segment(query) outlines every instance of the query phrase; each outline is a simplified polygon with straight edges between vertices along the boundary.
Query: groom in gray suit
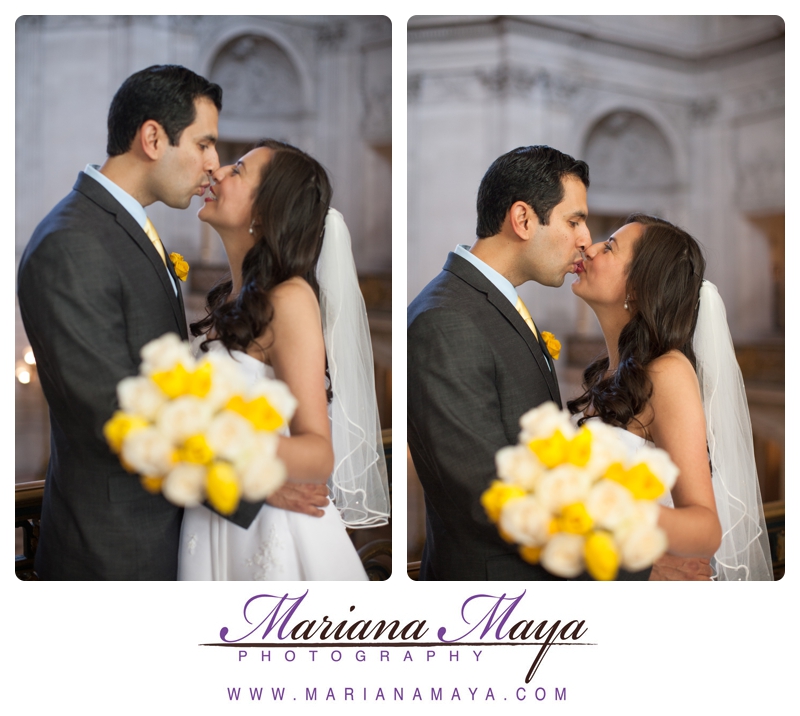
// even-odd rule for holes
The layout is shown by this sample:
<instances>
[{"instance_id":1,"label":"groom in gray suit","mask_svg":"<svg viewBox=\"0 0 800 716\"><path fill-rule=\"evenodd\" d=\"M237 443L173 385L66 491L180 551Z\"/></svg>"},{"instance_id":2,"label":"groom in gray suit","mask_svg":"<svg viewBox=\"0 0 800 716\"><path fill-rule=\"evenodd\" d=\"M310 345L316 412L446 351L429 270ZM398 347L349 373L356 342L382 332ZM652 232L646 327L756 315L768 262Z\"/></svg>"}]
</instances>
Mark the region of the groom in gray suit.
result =
<instances>
[{"instance_id":1,"label":"groom in gray suit","mask_svg":"<svg viewBox=\"0 0 800 716\"><path fill-rule=\"evenodd\" d=\"M18 295L22 319L36 359L42 387L50 409L51 453L46 479L35 571L40 579L176 579L182 509L142 489L138 478L127 473L107 446L101 429L116 408L116 386L122 378L138 373L141 347L169 331L188 338L183 299L173 264L144 208L158 200L173 208L187 209L193 196L202 195L219 163L215 146L222 88L180 66L152 66L129 77L117 92L109 109L107 159L102 167L90 165L79 176L72 190L35 229L19 266ZM310 491L276 496L276 506L321 514L312 503L326 504L327 500ZM244 528L253 520L261 505L244 503L230 519Z\"/></svg>"},{"instance_id":2,"label":"groom in gray suit","mask_svg":"<svg viewBox=\"0 0 800 716\"><path fill-rule=\"evenodd\" d=\"M516 287L531 280L546 286L559 287L581 258L581 250L592 242L586 225L589 166L548 146L529 146L513 150L495 160L481 181L477 202L477 240L471 248L461 244L449 255L442 272L425 287L408 308L408 443L426 498L426 539L420 575L423 580L558 580L538 565L526 564L488 521L479 499L495 475L494 456L499 449L517 442L521 414L547 401L562 405L554 367L537 326L517 294ZM646 572L619 578L648 578Z\"/></svg>"},{"instance_id":3,"label":"groom in gray suit","mask_svg":"<svg viewBox=\"0 0 800 716\"><path fill-rule=\"evenodd\" d=\"M503 541L485 515L479 498L494 477L494 455L500 448L517 442L520 415L547 400L562 405L553 364L535 323L517 295L516 287L531 280L546 286L560 286L581 258L581 250L592 242L586 225L589 172L586 164L547 146L520 147L496 159L480 183L477 204L477 240L471 248L461 244L450 254L442 272L425 287L408 308L408 442L425 493L426 513L426 538L420 577L427 580L503 580L551 578L541 567L526 564L513 547Z\"/></svg>"}]
</instances>

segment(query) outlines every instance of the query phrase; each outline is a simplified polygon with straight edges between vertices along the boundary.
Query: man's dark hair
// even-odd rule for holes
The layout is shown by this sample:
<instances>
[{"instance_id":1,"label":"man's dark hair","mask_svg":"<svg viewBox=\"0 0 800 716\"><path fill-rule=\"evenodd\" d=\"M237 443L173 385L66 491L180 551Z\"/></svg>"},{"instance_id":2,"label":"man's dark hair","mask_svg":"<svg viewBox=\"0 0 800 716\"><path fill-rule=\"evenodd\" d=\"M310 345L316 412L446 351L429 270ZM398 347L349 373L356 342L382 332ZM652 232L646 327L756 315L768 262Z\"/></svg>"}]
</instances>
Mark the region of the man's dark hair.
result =
<instances>
[{"instance_id":1,"label":"man's dark hair","mask_svg":"<svg viewBox=\"0 0 800 716\"><path fill-rule=\"evenodd\" d=\"M478 216L476 233L478 238L485 238L499 234L509 209L516 201L523 201L532 207L541 225L548 225L553 208L564 199L563 177L574 176L589 188L589 169L586 163L545 145L536 145L515 149L497 158L484 175L479 188L477 200L477 212Z\"/></svg>"},{"instance_id":2,"label":"man's dark hair","mask_svg":"<svg viewBox=\"0 0 800 716\"><path fill-rule=\"evenodd\" d=\"M109 109L107 151L108 156L118 156L129 151L136 133L145 121L154 120L162 126L172 146L178 145L183 130L196 120L195 100L203 96L214 103L218 111L222 109L222 89L216 84L209 81L184 67L176 65L154 65L129 76L115 94Z\"/></svg>"}]
</instances>

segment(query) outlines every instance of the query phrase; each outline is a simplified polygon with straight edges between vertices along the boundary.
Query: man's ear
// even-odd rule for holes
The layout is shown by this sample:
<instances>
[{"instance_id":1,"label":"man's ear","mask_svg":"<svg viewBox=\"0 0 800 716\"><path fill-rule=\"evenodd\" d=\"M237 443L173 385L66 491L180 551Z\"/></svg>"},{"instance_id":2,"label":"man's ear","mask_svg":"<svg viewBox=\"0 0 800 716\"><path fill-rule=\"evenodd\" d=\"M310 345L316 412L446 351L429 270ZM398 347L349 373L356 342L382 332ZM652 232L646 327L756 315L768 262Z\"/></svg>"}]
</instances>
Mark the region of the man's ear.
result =
<instances>
[{"instance_id":1,"label":"man's ear","mask_svg":"<svg viewBox=\"0 0 800 716\"><path fill-rule=\"evenodd\" d=\"M153 160L157 160L163 152L167 142L166 134L160 124L154 120L147 120L140 127L134 140L145 155Z\"/></svg>"},{"instance_id":2,"label":"man's ear","mask_svg":"<svg viewBox=\"0 0 800 716\"><path fill-rule=\"evenodd\" d=\"M512 229L517 236L523 240L527 240L531 238L539 224L537 216L532 207L523 201L518 201L511 205L509 212L509 219Z\"/></svg>"}]
</instances>

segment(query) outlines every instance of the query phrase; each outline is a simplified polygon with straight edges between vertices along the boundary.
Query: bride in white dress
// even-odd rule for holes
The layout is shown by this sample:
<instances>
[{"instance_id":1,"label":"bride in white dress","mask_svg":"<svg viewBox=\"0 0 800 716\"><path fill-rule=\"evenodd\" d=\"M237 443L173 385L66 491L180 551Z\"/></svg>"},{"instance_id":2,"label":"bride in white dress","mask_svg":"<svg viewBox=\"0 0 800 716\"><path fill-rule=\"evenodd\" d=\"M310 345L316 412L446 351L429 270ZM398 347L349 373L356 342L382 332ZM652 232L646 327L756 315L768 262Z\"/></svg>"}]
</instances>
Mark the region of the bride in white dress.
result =
<instances>
[{"instance_id":1,"label":"bride in white dress","mask_svg":"<svg viewBox=\"0 0 800 716\"><path fill-rule=\"evenodd\" d=\"M219 168L198 217L219 232L230 264L231 279L209 292L206 318L191 326L196 351L229 351L253 382L264 375L285 381L298 402L288 435L279 438L278 454L287 466L288 483L266 501L247 530L203 506L186 510L182 527L178 577L182 580L367 580L366 573L345 529L386 524L389 512L387 479L375 402L371 349L363 301L359 292L347 229L340 214L329 207L331 190L325 170L312 158L292 146L267 139L233 165ZM334 502L319 508L318 495L329 488Z\"/></svg>"},{"instance_id":2,"label":"bride in white dress","mask_svg":"<svg viewBox=\"0 0 800 716\"><path fill-rule=\"evenodd\" d=\"M698 244L688 233L659 218L635 213L607 241L587 247L571 289L594 310L604 334L608 355L595 360L584 372L583 395L566 404L573 414L583 414L579 422L595 417L619 428L632 447L647 441L667 451L681 472L668 500L661 510L658 524L668 533L669 552L654 565L650 580L772 580L772 574L766 530L754 460L749 414L741 375L735 357L723 305L715 286L704 280L705 262Z\"/></svg>"}]
</instances>

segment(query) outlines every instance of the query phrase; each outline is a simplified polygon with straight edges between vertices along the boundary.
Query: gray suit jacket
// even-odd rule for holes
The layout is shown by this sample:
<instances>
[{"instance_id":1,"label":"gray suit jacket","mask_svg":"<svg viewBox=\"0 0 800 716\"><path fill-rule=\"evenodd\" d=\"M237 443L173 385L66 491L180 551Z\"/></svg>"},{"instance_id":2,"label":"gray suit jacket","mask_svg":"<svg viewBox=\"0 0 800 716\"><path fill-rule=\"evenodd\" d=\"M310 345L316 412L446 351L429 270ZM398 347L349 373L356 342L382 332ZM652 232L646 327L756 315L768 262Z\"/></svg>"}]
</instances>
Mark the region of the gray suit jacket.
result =
<instances>
[{"instance_id":1,"label":"gray suit jacket","mask_svg":"<svg viewBox=\"0 0 800 716\"><path fill-rule=\"evenodd\" d=\"M408 441L414 463L425 492L426 514L426 539L421 572L421 579L468 580L558 580L539 566L526 564L518 555L515 547L500 539L496 526L488 521L479 498L495 476L494 456L500 448L517 443L521 415L548 400L562 406L555 372L548 367L549 355L505 296L469 262L451 253L442 271L408 307ZM633 578L648 578L646 571Z\"/></svg>"},{"instance_id":2,"label":"gray suit jacket","mask_svg":"<svg viewBox=\"0 0 800 716\"><path fill-rule=\"evenodd\" d=\"M23 322L37 361L42 387L50 409L51 454L46 481L36 568L41 579L176 579L182 509L142 489L138 477L128 474L107 446L101 429L117 407L116 386L123 377L137 374L142 346L169 331L188 338L181 292L176 297L172 283L158 252L130 214L98 183L81 172L72 192L49 213L36 229L19 264L18 297ZM246 526L251 522L260 505L244 505L233 521Z\"/></svg>"}]
</instances>

